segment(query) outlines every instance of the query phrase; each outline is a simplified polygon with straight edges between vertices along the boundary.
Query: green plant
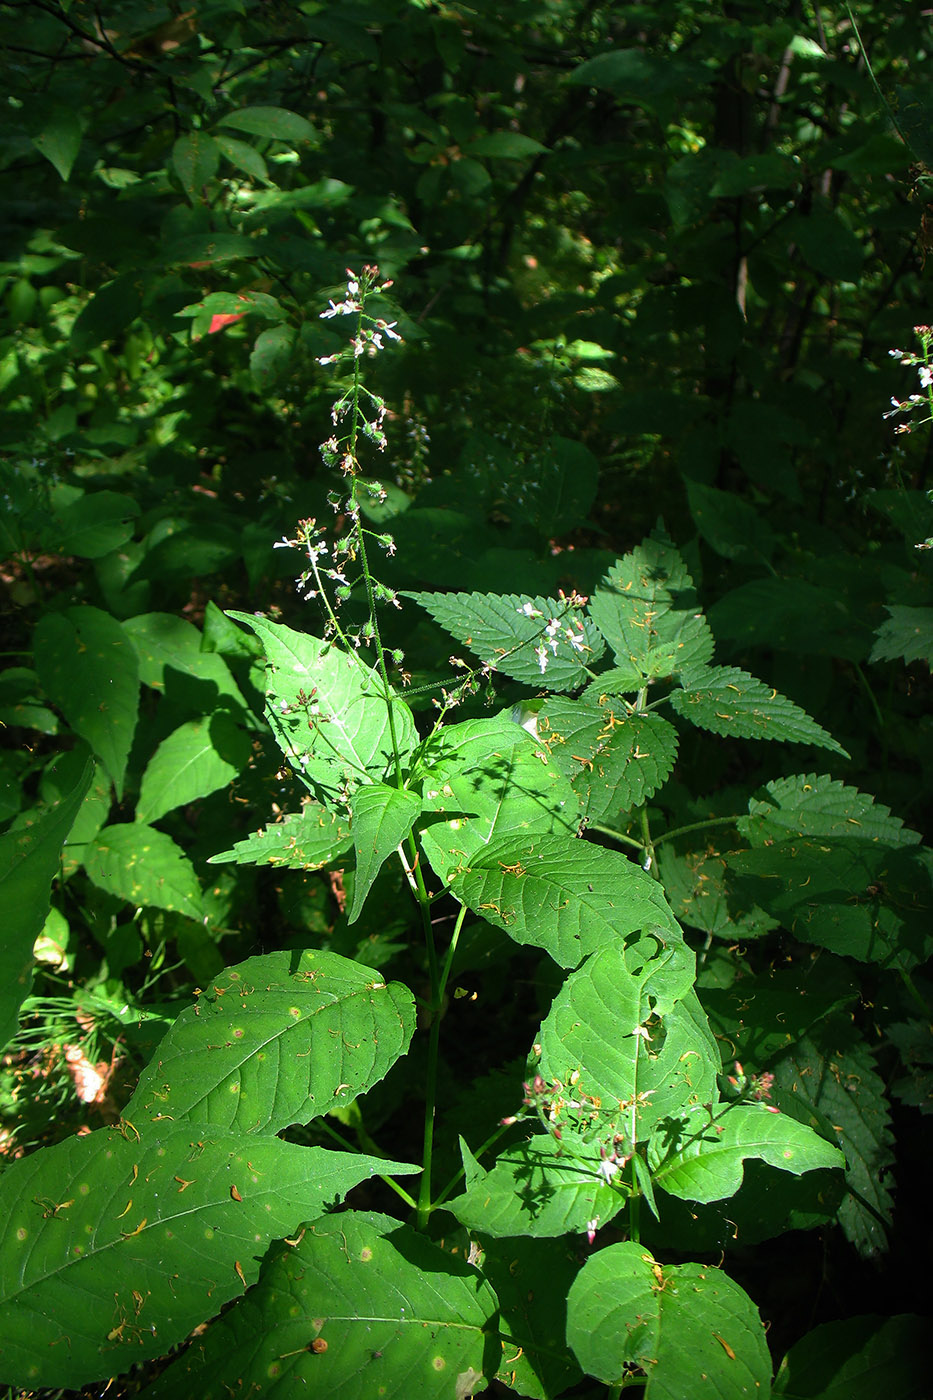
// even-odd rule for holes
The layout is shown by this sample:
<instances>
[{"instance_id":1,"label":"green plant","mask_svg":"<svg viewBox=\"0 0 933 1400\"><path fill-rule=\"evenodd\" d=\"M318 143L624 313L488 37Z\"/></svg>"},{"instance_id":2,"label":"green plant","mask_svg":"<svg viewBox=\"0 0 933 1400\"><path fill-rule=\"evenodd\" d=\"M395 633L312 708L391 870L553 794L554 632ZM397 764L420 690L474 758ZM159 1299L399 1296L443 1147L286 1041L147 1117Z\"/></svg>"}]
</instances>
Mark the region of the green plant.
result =
<instances>
[{"instance_id":1,"label":"green plant","mask_svg":"<svg viewBox=\"0 0 933 1400\"><path fill-rule=\"evenodd\" d=\"M754 1301L726 1272L708 1262L664 1262L664 1252L724 1239L725 1222L751 1240L833 1216L866 1251L876 1247L891 1201L870 1167L887 1140L872 1052L851 1029L852 957L908 980L929 942L916 896L930 869L918 838L874 800L826 775L776 779L741 812L659 829L651 806L673 771L684 725L718 736L808 744L845 757L840 745L796 704L737 667L713 665L714 642L683 559L661 528L613 565L591 597L412 592L411 596L476 659L453 658L454 678L398 692L404 657L387 639L398 593L373 575L373 547L393 555L393 538L366 518L386 502L378 477L364 473L363 448L383 449L385 402L365 385L362 370L395 326L377 270L367 266L323 315L353 318L349 347L325 358L347 365L323 458L337 473L331 499L340 534L304 520L293 540L307 561L297 587L323 605L322 638L255 614L231 612L262 647L265 722L303 794L297 808L213 858L221 864L343 870L347 941L356 922L400 920L396 944L378 955L407 979L388 981L363 953L299 947L252 957L208 976L206 989L171 1021L115 1126L35 1151L0 1177L3 1226L0 1349L6 1374L21 1385L79 1385L161 1356L230 1304L145 1391L152 1396L290 1393L300 1381L331 1393L405 1395L416 1381L434 1395L469 1395L494 1380L524 1396L557 1396L585 1375L618 1392L741 1395L770 1386L772 1363ZM244 702L217 655L198 651L215 684L207 757L203 721L172 731L145 770L134 822L101 828L74 853L98 887L195 920L199 891L179 850L146 820L170 810L187 766L217 762L216 721L252 728ZM150 620L118 625L87 606L50 617L36 642L46 686L120 791L128 752L119 717L139 699L123 636L132 637L151 679L161 661ZM477 1097L481 1132L470 1141L456 1103L463 1053L441 1051L453 992L476 956L512 977L512 950L533 949L543 1015L514 1077ZM44 916L56 856L94 779L90 760L49 815L1 840L24 920L19 957L26 959ZM380 1147L378 1087L409 1055L421 1081L423 1133L417 1162ZM755 940L780 924L816 955L772 974L727 964L720 934ZM109 663L114 723L96 721L81 657ZM897 1345L890 1329L853 1348L823 1336L858 1374ZM691 854L692 837L730 831L735 848ZM452 720L451 710L483 700L494 712ZM698 955L674 914L706 932ZM793 1395L794 1352L774 1393ZM341 1211L342 1197L365 1181L369 1196ZM67 648L72 691L55 680ZM394 1197L402 1219L375 1208ZM502 1091L513 1108L494 1116Z\"/></svg>"}]
</instances>

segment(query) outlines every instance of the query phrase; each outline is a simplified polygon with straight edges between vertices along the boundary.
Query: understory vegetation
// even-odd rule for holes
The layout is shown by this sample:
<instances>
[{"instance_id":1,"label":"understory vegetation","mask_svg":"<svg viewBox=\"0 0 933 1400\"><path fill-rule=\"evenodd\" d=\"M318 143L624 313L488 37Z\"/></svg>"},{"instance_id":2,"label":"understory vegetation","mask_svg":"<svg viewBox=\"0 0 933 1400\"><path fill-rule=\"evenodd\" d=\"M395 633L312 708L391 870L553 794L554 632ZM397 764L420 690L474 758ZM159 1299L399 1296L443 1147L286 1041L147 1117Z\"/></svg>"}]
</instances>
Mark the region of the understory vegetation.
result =
<instances>
[{"instance_id":1,"label":"understory vegetation","mask_svg":"<svg viewBox=\"0 0 933 1400\"><path fill-rule=\"evenodd\" d=\"M690 3L193 0L0 0L7 83L0 150L0 586L4 659L0 690L0 1392L13 1397L464 1397L843 1400L924 1400L933 1065L931 747L933 314L929 294L933 128L930 13L905 4Z\"/></svg>"}]
</instances>

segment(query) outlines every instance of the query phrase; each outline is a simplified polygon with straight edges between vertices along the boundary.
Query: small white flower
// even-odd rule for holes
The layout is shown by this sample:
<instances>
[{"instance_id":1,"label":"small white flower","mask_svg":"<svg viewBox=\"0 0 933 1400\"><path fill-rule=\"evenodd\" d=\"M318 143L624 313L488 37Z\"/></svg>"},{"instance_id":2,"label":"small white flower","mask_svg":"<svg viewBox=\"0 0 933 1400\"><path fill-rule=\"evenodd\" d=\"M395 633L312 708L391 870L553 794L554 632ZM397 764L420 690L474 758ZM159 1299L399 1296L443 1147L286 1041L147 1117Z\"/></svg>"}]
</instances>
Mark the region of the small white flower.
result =
<instances>
[{"instance_id":1,"label":"small white flower","mask_svg":"<svg viewBox=\"0 0 933 1400\"><path fill-rule=\"evenodd\" d=\"M317 357L317 363L321 366L327 366L336 362L340 358L339 353L325 356Z\"/></svg>"},{"instance_id":2,"label":"small white flower","mask_svg":"<svg viewBox=\"0 0 933 1400\"><path fill-rule=\"evenodd\" d=\"M517 608L517 612L529 618L540 617L542 614L534 608L533 604L529 601Z\"/></svg>"},{"instance_id":3,"label":"small white flower","mask_svg":"<svg viewBox=\"0 0 933 1400\"><path fill-rule=\"evenodd\" d=\"M548 652L545 646L541 645L535 648L535 655L537 656L539 669L542 674L546 672L548 657Z\"/></svg>"},{"instance_id":4,"label":"small white flower","mask_svg":"<svg viewBox=\"0 0 933 1400\"><path fill-rule=\"evenodd\" d=\"M927 390L933 383L933 365L921 365L918 370L921 387Z\"/></svg>"},{"instance_id":5,"label":"small white flower","mask_svg":"<svg viewBox=\"0 0 933 1400\"><path fill-rule=\"evenodd\" d=\"M596 1169L597 1173L604 1178L607 1184L611 1184L612 1180L619 1170L618 1163L609 1158L604 1158L598 1165Z\"/></svg>"}]
</instances>

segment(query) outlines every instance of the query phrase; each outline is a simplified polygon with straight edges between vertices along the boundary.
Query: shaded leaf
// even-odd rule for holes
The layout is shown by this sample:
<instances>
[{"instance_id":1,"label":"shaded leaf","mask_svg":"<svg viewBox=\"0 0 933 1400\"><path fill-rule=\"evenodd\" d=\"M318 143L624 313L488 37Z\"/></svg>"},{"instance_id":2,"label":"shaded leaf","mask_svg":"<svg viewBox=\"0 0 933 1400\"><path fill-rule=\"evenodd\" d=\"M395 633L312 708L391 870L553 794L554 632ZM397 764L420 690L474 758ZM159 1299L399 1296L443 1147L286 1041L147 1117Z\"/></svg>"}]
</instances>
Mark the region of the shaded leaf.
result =
<instances>
[{"instance_id":1,"label":"shaded leaf","mask_svg":"<svg viewBox=\"0 0 933 1400\"><path fill-rule=\"evenodd\" d=\"M62 849L90 786L93 774L93 763L85 761L74 785L53 808L26 813L17 827L0 836L0 905L3 909L3 936L0 940L0 1049L4 1048L15 1033L20 1006L31 989L34 945L42 929L49 911L51 886L59 871Z\"/></svg>"},{"instance_id":2,"label":"shaded leaf","mask_svg":"<svg viewBox=\"0 0 933 1400\"><path fill-rule=\"evenodd\" d=\"M277 106L250 106L228 113L218 120L218 125L288 143L302 143L314 141L316 136L315 128L310 122L296 113Z\"/></svg>"},{"instance_id":3,"label":"shaded leaf","mask_svg":"<svg viewBox=\"0 0 933 1400\"><path fill-rule=\"evenodd\" d=\"M857 838L867 842L909 846L919 844L921 836L904 825L902 819L892 815L889 809L869 795L828 776L811 773L776 779L766 785L765 796L749 800L749 816L737 819L737 827L753 847L761 847L792 835Z\"/></svg>"},{"instance_id":4,"label":"shaded leaf","mask_svg":"<svg viewBox=\"0 0 933 1400\"><path fill-rule=\"evenodd\" d=\"M48 531L51 544L62 553L92 559L100 558L130 539L133 532L132 520L140 514L139 504L128 496L109 491L95 491L57 510L53 528Z\"/></svg>"},{"instance_id":5,"label":"shaded leaf","mask_svg":"<svg viewBox=\"0 0 933 1400\"><path fill-rule=\"evenodd\" d=\"M893 1217L893 1182L889 1174L894 1162L891 1116L884 1085L870 1047L855 1035L850 1025L839 1023L819 1029L815 1039L804 1038L775 1067L775 1101L785 1112L819 1124L836 1138L846 1157L846 1181L849 1192L837 1215L845 1234L862 1255L878 1255L887 1248L886 1228Z\"/></svg>"},{"instance_id":6,"label":"shaded leaf","mask_svg":"<svg viewBox=\"0 0 933 1400\"><path fill-rule=\"evenodd\" d=\"M63 180L67 182L80 149L82 138L82 127L79 113L72 108L54 102L47 111L40 129L33 138L33 145L54 167Z\"/></svg>"},{"instance_id":7,"label":"shaded leaf","mask_svg":"<svg viewBox=\"0 0 933 1400\"><path fill-rule=\"evenodd\" d=\"M822 1324L806 1334L786 1354L776 1375L772 1395L778 1400L876 1400L882 1390L903 1400L925 1400L929 1389L929 1325L926 1319L903 1313L892 1317L863 1316Z\"/></svg>"},{"instance_id":8,"label":"shaded leaf","mask_svg":"<svg viewBox=\"0 0 933 1400\"><path fill-rule=\"evenodd\" d=\"M917 660L925 661L928 667L933 667L933 608L890 605L885 608L890 617L877 629L876 639L869 658L871 662L900 659L909 664Z\"/></svg>"},{"instance_id":9,"label":"shaded leaf","mask_svg":"<svg viewBox=\"0 0 933 1400\"><path fill-rule=\"evenodd\" d=\"M203 131L197 130L181 136L175 142L172 149L171 162L185 192L193 203L203 202L205 196L205 187L216 174L219 166L220 152L212 137Z\"/></svg>"},{"instance_id":10,"label":"shaded leaf","mask_svg":"<svg viewBox=\"0 0 933 1400\"><path fill-rule=\"evenodd\" d=\"M85 605L46 614L39 622L34 633L35 666L47 696L64 714L72 728L89 743L106 768L114 784L118 799L122 798L124 776L137 721L139 698L138 662L132 644L118 621L99 609Z\"/></svg>"}]
</instances>

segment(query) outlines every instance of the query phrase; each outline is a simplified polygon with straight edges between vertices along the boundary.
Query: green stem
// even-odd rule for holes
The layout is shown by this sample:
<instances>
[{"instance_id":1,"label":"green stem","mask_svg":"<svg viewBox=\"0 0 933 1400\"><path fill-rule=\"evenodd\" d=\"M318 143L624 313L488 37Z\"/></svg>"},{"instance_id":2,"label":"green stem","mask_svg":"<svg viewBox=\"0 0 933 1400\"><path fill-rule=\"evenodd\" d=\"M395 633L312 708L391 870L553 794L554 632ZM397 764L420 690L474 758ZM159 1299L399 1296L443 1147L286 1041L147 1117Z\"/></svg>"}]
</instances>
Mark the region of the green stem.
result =
<instances>
[{"instance_id":1,"label":"green stem","mask_svg":"<svg viewBox=\"0 0 933 1400\"><path fill-rule=\"evenodd\" d=\"M453 957L466 912L466 906L462 905L457 919L441 976L436 978L436 953L434 960L434 974L432 982L432 1016L429 1037L425 1093L425 1113L422 1158L422 1174L417 1205L417 1227L422 1230L426 1228L433 1207L431 1196L434 1134L439 1053L439 1038L443 997ZM430 936L433 950L433 929Z\"/></svg>"},{"instance_id":2,"label":"green stem","mask_svg":"<svg viewBox=\"0 0 933 1400\"><path fill-rule=\"evenodd\" d=\"M640 1211L641 1195L635 1167L634 1148L630 1164L631 1176L631 1193L629 1205L629 1226L631 1240L637 1244L640 1243Z\"/></svg>"},{"instance_id":3,"label":"green stem","mask_svg":"<svg viewBox=\"0 0 933 1400\"><path fill-rule=\"evenodd\" d=\"M323 1119L319 1119L318 1125L329 1137L340 1145L344 1149L348 1151L354 1151L353 1144L346 1139ZM409 1208L415 1208L416 1204L413 1198L390 1176L379 1173L380 1178L402 1199ZM371 1155L378 1156L383 1155L374 1145L369 1148ZM363 1134L369 1143L368 1135Z\"/></svg>"}]
</instances>

